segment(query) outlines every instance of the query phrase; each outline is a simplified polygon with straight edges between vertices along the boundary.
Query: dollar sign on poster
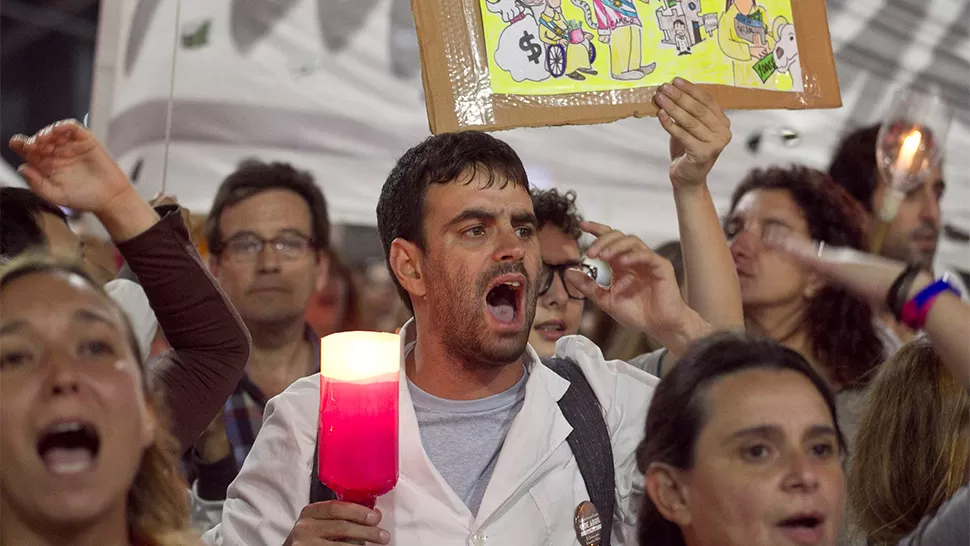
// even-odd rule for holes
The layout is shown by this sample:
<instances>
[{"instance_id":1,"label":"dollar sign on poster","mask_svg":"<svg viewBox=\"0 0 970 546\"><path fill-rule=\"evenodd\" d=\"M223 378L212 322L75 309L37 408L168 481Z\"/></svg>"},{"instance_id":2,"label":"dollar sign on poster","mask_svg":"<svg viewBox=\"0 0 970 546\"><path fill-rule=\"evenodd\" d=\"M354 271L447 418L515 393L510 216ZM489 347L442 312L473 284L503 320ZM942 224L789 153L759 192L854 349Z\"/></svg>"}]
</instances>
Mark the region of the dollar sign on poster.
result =
<instances>
[{"instance_id":1,"label":"dollar sign on poster","mask_svg":"<svg viewBox=\"0 0 970 546\"><path fill-rule=\"evenodd\" d=\"M535 36L527 31L524 31L522 37L519 41L519 46L524 52L528 52L528 60L538 65L540 61L541 48L538 44L534 43Z\"/></svg>"},{"instance_id":2,"label":"dollar sign on poster","mask_svg":"<svg viewBox=\"0 0 970 546\"><path fill-rule=\"evenodd\" d=\"M530 9L526 9L522 16L511 23L501 32L494 56L495 61L498 66L509 73L516 82L528 81L542 81L548 79L550 75L545 66L545 45L540 41L538 24Z\"/></svg>"}]
</instances>

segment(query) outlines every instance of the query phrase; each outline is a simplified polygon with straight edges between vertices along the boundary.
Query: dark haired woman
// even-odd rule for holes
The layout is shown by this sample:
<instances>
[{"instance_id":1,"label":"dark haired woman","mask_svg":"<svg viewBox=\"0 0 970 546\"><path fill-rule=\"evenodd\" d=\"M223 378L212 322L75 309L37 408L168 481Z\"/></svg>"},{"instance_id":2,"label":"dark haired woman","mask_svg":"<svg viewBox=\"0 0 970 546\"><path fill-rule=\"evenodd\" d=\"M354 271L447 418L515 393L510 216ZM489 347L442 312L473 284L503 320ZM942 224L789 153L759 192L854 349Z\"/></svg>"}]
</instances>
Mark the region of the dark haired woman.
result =
<instances>
[{"instance_id":1,"label":"dark haired woman","mask_svg":"<svg viewBox=\"0 0 970 546\"><path fill-rule=\"evenodd\" d=\"M637 451L638 468L644 473L647 494L642 504L639 523L639 543L643 546L772 546L799 545L832 546L835 542L844 503L844 440L837 419L834 399L825 379L797 353L769 340L728 334L710 337L689 351L658 386L648 412L645 437Z\"/></svg>"}]
</instances>

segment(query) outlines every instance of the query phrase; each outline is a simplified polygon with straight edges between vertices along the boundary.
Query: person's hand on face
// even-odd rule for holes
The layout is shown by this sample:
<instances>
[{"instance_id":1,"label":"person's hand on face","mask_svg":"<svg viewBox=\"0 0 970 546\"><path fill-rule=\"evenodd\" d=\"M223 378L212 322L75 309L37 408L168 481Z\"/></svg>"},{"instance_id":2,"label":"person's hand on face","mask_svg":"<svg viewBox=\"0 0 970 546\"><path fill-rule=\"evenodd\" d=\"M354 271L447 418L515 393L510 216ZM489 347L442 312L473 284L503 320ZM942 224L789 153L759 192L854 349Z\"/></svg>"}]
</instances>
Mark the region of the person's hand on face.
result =
<instances>
[{"instance_id":1,"label":"person's hand on face","mask_svg":"<svg viewBox=\"0 0 970 546\"><path fill-rule=\"evenodd\" d=\"M11 137L9 147L26 161L17 170L23 175L34 192L55 204L98 214L113 208L121 209L129 198L140 199L124 174L93 135L74 120L63 120L49 126L30 137L19 134Z\"/></svg>"},{"instance_id":2,"label":"person's hand on face","mask_svg":"<svg viewBox=\"0 0 970 546\"><path fill-rule=\"evenodd\" d=\"M670 135L670 154L671 158L670 177L675 189L689 189L699 187L706 182L707 176L720 154L731 140L730 121L711 95L693 84L680 78L675 78L672 84L663 84L655 96L655 102L660 109L658 117L662 126Z\"/></svg>"},{"instance_id":3,"label":"person's hand on face","mask_svg":"<svg viewBox=\"0 0 970 546\"><path fill-rule=\"evenodd\" d=\"M387 531L377 527L383 516L378 510L372 510L357 504L338 501L327 501L306 505L283 546L334 546L342 544L389 544L390 536Z\"/></svg>"},{"instance_id":4,"label":"person's hand on face","mask_svg":"<svg viewBox=\"0 0 970 546\"><path fill-rule=\"evenodd\" d=\"M644 332L653 333L680 329L689 309L681 297L673 267L670 262L655 253L640 239L594 222L583 222L583 230L598 237L596 241L587 252L587 257L602 259L610 265L613 273L612 284L608 287L602 287L593 279L577 270L566 271L567 279L588 298L622 325Z\"/></svg>"}]
</instances>

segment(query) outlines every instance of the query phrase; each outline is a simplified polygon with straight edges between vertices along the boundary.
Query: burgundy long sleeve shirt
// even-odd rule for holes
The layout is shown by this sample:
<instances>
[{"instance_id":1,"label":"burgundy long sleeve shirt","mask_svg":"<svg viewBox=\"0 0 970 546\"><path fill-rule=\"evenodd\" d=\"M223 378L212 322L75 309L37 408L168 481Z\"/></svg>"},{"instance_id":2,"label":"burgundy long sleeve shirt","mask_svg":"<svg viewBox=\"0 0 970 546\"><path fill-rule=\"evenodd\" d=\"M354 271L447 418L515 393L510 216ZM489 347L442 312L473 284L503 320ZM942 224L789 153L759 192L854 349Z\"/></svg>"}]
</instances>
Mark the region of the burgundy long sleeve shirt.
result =
<instances>
[{"instance_id":1,"label":"burgundy long sleeve shirt","mask_svg":"<svg viewBox=\"0 0 970 546\"><path fill-rule=\"evenodd\" d=\"M161 220L145 232L130 240L116 245L132 270L136 274L172 350L159 355L147 366L150 382L162 395L171 419L172 430L183 452L190 448L223 406L243 375L250 351L251 340L247 329L228 298L208 271L192 243L177 206L166 206L157 208Z\"/></svg>"}]
</instances>

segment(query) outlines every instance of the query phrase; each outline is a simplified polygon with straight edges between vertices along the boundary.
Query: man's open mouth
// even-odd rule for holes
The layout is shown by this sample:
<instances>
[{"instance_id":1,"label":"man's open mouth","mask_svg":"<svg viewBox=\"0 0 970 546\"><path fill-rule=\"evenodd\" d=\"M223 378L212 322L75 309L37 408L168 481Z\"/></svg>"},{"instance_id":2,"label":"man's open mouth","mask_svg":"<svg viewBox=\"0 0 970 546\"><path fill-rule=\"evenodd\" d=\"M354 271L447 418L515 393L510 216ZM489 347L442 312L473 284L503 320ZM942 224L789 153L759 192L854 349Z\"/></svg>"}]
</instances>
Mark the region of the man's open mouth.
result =
<instances>
[{"instance_id":1,"label":"man's open mouth","mask_svg":"<svg viewBox=\"0 0 970 546\"><path fill-rule=\"evenodd\" d=\"M37 452L47 469L52 473L64 475L76 474L91 469L95 464L100 448L100 436L97 430L92 424L80 421L64 421L48 426L42 433L37 443Z\"/></svg>"},{"instance_id":2,"label":"man's open mouth","mask_svg":"<svg viewBox=\"0 0 970 546\"><path fill-rule=\"evenodd\" d=\"M522 319L522 303L524 298L525 280L522 275L507 275L499 278L486 294L486 303L490 314L499 323L505 325L515 325Z\"/></svg>"}]
</instances>

